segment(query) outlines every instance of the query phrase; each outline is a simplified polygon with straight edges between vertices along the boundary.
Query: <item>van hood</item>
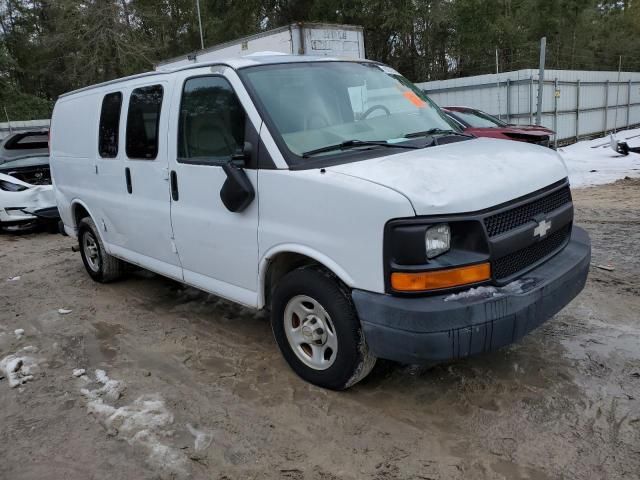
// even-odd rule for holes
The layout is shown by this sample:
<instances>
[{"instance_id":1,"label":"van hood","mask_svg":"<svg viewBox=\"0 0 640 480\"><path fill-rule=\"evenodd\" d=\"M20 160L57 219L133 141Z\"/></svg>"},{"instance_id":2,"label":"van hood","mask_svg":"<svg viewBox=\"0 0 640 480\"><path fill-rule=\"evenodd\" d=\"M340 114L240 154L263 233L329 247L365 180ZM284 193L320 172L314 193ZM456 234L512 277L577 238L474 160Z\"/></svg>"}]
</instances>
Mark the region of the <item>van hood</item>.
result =
<instances>
[{"instance_id":1,"label":"van hood","mask_svg":"<svg viewBox=\"0 0 640 480\"><path fill-rule=\"evenodd\" d=\"M566 177L567 171L563 161L555 151L531 144L486 138L477 139L431 147L363 161L328 167L328 170L355 177L388 187L407 197L418 215L452 214L478 211L504 203L543 188Z\"/></svg>"}]
</instances>

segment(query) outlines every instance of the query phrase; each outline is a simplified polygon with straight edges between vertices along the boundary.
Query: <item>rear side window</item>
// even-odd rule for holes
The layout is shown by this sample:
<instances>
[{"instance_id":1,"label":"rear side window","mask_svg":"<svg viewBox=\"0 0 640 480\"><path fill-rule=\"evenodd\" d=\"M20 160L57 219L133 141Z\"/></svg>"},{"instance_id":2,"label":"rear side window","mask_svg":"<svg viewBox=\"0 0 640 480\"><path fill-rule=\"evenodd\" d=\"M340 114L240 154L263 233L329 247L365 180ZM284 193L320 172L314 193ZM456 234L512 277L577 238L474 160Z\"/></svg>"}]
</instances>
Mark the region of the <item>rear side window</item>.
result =
<instances>
[{"instance_id":1,"label":"rear side window","mask_svg":"<svg viewBox=\"0 0 640 480\"><path fill-rule=\"evenodd\" d=\"M119 127L122 100L122 92L114 92L104 96L101 111L99 129L99 155L103 158L116 158L118 153Z\"/></svg>"},{"instance_id":2,"label":"rear side window","mask_svg":"<svg viewBox=\"0 0 640 480\"><path fill-rule=\"evenodd\" d=\"M128 158L135 159L145 159L152 160L156 158L158 151L158 139L159 125L163 95L163 89L160 84L136 89L131 93L127 117L126 138L126 153Z\"/></svg>"},{"instance_id":3,"label":"rear side window","mask_svg":"<svg viewBox=\"0 0 640 480\"><path fill-rule=\"evenodd\" d=\"M23 133L17 134L7 140L6 141L3 148L10 150L48 149L48 136L47 132L31 132L29 133Z\"/></svg>"},{"instance_id":4,"label":"rear side window","mask_svg":"<svg viewBox=\"0 0 640 480\"><path fill-rule=\"evenodd\" d=\"M184 163L192 163L218 165L229 160L234 153L243 148L245 137L245 125L246 115L233 89L225 78L217 76L207 76L189 79L185 83L182 95L178 133L178 161Z\"/></svg>"}]
</instances>

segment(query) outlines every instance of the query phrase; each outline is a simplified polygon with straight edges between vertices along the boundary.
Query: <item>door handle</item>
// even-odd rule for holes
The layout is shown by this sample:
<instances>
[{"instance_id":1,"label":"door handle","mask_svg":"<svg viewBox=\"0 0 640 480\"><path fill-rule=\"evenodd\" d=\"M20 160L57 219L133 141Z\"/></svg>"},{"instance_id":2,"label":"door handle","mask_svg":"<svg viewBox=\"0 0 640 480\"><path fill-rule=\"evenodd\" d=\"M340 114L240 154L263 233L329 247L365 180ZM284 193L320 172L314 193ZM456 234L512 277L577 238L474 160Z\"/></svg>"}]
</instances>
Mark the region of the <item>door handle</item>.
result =
<instances>
[{"instance_id":1,"label":"door handle","mask_svg":"<svg viewBox=\"0 0 640 480\"><path fill-rule=\"evenodd\" d=\"M170 174L170 182L171 194L173 201L178 201L179 199L179 193L178 188L177 175L176 171L172 170Z\"/></svg>"},{"instance_id":2,"label":"door handle","mask_svg":"<svg viewBox=\"0 0 640 480\"><path fill-rule=\"evenodd\" d=\"M125 173L127 192L130 194L132 194L132 186L131 175L129 167L126 167L125 169Z\"/></svg>"}]
</instances>

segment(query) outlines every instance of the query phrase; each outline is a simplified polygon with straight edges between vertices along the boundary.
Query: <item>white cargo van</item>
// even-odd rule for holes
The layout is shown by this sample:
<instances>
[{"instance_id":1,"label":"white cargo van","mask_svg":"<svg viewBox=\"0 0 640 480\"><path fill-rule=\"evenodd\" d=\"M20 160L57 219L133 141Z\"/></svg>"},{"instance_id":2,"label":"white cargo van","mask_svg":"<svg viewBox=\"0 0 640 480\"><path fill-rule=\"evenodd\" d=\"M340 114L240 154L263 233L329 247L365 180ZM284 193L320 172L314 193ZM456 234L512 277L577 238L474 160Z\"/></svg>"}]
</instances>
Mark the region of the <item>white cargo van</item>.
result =
<instances>
[{"instance_id":1,"label":"white cargo van","mask_svg":"<svg viewBox=\"0 0 640 480\"><path fill-rule=\"evenodd\" d=\"M473 138L456 131L434 103L397 72L379 63L298 56L255 56L134 76L78 90L60 97L53 112L51 134L51 167L59 209L67 234L78 237L82 259L91 278L103 283L120 278L125 261L256 309L270 308L273 334L287 362L304 380L332 389L347 388L367 375L378 357L409 363L431 363L486 352L514 342L559 311L583 289L589 269L590 240L583 230L573 225L573 206L565 166L555 151L519 142Z\"/></svg>"}]
</instances>

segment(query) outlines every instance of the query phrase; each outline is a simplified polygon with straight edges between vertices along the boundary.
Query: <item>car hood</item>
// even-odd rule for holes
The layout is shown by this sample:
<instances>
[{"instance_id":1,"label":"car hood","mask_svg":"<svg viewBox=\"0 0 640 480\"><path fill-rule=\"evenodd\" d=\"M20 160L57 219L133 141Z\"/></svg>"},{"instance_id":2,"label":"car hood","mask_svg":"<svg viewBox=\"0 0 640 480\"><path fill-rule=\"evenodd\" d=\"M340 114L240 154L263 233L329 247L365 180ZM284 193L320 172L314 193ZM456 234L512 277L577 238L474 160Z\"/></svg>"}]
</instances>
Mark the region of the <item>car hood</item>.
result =
<instances>
[{"instance_id":1,"label":"car hood","mask_svg":"<svg viewBox=\"0 0 640 480\"><path fill-rule=\"evenodd\" d=\"M11 170L11 169L28 167L41 166L45 167L49 165L49 156L28 156L20 158L6 161L5 163L0 163L0 170Z\"/></svg>"},{"instance_id":2,"label":"car hood","mask_svg":"<svg viewBox=\"0 0 640 480\"><path fill-rule=\"evenodd\" d=\"M477 211L501 204L543 188L566 177L567 172L563 162L557 153L549 149L520 142L509 142L487 138L480 138L471 140L431 147L364 161L344 164L326 168L332 171L355 177L388 187L407 197L418 215L450 214Z\"/></svg>"},{"instance_id":3,"label":"car hood","mask_svg":"<svg viewBox=\"0 0 640 480\"><path fill-rule=\"evenodd\" d=\"M41 149L29 149L27 153L25 153L25 150L16 150L18 151L4 149L0 149L0 164L28 156L48 156L49 152L47 148Z\"/></svg>"},{"instance_id":4,"label":"car hood","mask_svg":"<svg viewBox=\"0 0 640 480\"><path fill-rule=\"evenodd\" d=\"M554 132L546 127L531 125L525 125L521 126L510 126L505 128L510 131L524 134L537 135L544 135L546 136L554 134Z\"/></svg>"},{"instance_id":5,"label":"car hood","mask_svg":"<svg viewBox=\"0 0 640 480\"><path fill-rule=\"evenodd\" d=\"M542 127L487 127L485 128L473 127L466 129L466 131L477 135L490 134L495 134L508 135L510 134L522 136L537 137L547 137L553 133L553 132Z\"/></svg>"}]
</instances>

